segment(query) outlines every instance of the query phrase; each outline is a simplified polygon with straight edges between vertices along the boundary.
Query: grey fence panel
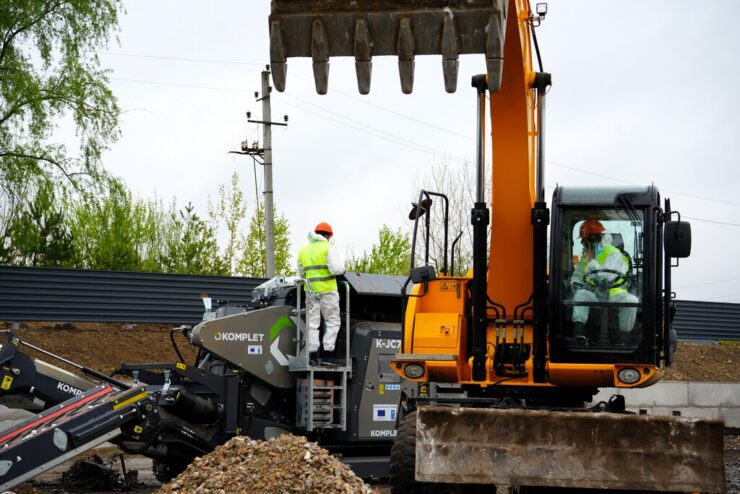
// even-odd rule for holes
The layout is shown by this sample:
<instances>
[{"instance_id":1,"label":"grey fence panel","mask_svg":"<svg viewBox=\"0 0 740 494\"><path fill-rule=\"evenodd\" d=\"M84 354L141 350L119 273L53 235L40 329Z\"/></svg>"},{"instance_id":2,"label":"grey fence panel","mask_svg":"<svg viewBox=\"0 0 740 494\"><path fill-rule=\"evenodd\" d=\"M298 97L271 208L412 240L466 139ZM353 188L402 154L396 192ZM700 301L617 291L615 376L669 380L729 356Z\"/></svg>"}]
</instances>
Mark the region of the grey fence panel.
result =
<instances>
[{"instance_id":1,"label":"grey fence panel","mask_svg":"<svg viewBox=\"0 0 740 494\"><path fill-rule=\"evenodd\" d=\"M227 300L232 303L243 304L250 300L252 290L265 280L260 278L225 277L165 274L40 268L25 268L0 266L0 320L11 321L65 321L88 322L161 323L192 323L200 320L203 312L203 305L199 295L206 293L214 300Z\"/></svg>"},{"instance_id":2,"label":"grey fence panel","mask_svg":"<svg viewBox=\"0 0 740 494\"><path fill-rule=\"evenodd\" d=\"M674 326L680 339L709 340L729 340L740 341L740 304L676 300L676 315L674 321Z\"/></svg>"},{"instance_id":3,"label":"grey fence panel","mask_svg":"<svg viewBox=\"0 0 740 494\"><path fill-rule=\"evenodd\" d=\"M206 293L214 300L226 300L234 304L245 304L250 300L252 289L266 280L254 278L203 276L39 268L24 268L0 266L0 321L46 321L152 323L192 323L200 320L203 310L200 294ZM707 340L740 340L740 304L676 300L677 312L673 323L680 339Z\"/></svg>"}]
</instances>

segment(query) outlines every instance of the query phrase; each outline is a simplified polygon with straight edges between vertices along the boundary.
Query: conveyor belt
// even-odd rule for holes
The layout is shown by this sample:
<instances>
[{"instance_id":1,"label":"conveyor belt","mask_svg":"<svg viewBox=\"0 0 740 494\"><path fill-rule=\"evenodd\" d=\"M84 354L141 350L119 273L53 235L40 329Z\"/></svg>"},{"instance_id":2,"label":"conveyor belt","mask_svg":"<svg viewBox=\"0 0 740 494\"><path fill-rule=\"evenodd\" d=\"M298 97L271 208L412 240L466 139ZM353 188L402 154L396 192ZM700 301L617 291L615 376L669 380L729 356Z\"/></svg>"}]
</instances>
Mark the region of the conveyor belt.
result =
<instances>
[{"instance_id":1,"label":"conveyor belt","mask_svg":"<svg viewBox=\"0 0 740 494\"><path fill-rule=\"evenodd\" d=\"M143 421L151 407L146 405L152 401L144 386L120 391L107 384L102 384L45 411L0 433L0 493L73 457L121 434L121 427L133 421Z\"/></svg>"}]
</instances>

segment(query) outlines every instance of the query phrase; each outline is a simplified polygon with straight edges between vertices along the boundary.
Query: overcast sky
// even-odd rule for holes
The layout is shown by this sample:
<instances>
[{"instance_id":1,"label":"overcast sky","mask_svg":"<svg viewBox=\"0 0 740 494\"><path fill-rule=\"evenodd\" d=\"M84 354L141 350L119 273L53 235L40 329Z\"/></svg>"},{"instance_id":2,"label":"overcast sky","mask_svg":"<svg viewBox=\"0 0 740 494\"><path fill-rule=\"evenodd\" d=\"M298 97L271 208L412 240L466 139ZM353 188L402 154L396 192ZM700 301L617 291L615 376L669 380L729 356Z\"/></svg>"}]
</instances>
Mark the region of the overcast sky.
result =
<instances>
[{"instance_id":1,"label":"overcast sky","mask_svg":"<svg viewBox=\"0 0 740 494\"><path fill-rule=\"evenodd\" d=\"M732 84L740 79L740 33L727 24L722 12L732 14L733 1L702 3L685 1L597 1L553 0L538 34L545 70L553 74L553 86L548 96L546 185L582 185L655 184L693 226L693 254L673 272L678 299L740 302L740 198L737 193L740 177L735 150L740 97ZM273 131L274 191L277 207L290 221L294 253L304 243L305 235L318 221L331 222L341 251L369 249L382 225L407 228L406 216L415 185L443 155L456 168L475 161L475 94L469 87L470 76L484 71L483 56L463 56L457 94L444 93L440 57L417 57L414 93L401 94L395 58L374 58L371 94L363 97L357 93L353 59L332 59L328 96L315 95L309 58L289 61L286 93L273 92L273 120L289 115L290 125ZM227 154L245 140L261 140L261 129L246 122L246 111L259 118L262 106L253 99L260 86L260 74L268 60L268 0L202 2L129 0L121 22L120 45L112 44L100 57L111 71L112 86L123 110L122 137L103 158L107 168L124 179L138 197L176 198L180 207L191 201L204 216L208 197L216 197L218 185L227 183L234 170L240 173L251 211L255 204L251 158Z\"/></svg>"}]
</instances>

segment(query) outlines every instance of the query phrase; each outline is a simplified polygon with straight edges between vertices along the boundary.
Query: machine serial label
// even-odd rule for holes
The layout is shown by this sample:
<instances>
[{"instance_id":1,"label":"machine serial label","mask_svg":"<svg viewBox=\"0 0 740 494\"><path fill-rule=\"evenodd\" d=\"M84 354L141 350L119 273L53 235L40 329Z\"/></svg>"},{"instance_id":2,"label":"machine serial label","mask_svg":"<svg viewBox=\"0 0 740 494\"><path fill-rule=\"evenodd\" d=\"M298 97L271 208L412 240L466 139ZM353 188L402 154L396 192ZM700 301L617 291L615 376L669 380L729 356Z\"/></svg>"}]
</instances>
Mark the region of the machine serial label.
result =
<instances>
[{"instance_id":1,"label":"machine serial label","mask_svg":"<svg viewBox=\"0 0 740 494\"><path fill-rule=\"evenodd\" d=\"M260 345L248 345L248 354L251 355L261 355L262 353L262 346Z\"/></svg>"},{"instance_id":2,"label":"machine serial label","mask_svg":"<svg viewBox=\"0 0 740 494\"><path fill-rule=\"evenodd\" d=\"M217 341L231 341L250 342L261 343L263 340L264 334L260 333L238 333L230 332L226 333L222 332L215 333L214 340Z\"/></svg>"},{"instance_id":3,"label":"machine serial label","mask_svg":"<svg viewBox=\"0 0 740 494\"><path fill-rule=\"evenodd\" d=\"M371 430L370 433L370 437L396 437L398 432L394 429L385 429L383 430Z\"/></svg>"},{"instance_id":4,"label":"machine serial label","mask_svg":"<svg viewBox=\"0 0 740 494\"><path fill-rule=\"evenodd\" d=\"M396 417L397 409L396 405L383 405L373 404L373 421L388 422L396 422Z\"/></svg>"},{"instance_id":5,"label":"machine serial label","mask_svg":"<svg viewBox=\"0 0 740 494\"><path fill-rule=\"evenodd\" d=\"M375 339L375 348L394 349L400 349L401 343L401 339Z\"/></svg>"},{"instance_id":6,"label":"machine serial label","mask_svg":"<svg viewBox=\"0 0 740 494\"><path fill-rule=\"evenodd\" d=\"M65 383L59 382L57 385L56 389L75 396L78 396L83 394L83 390L77 388Z\"/></svg>"}]
</instances>

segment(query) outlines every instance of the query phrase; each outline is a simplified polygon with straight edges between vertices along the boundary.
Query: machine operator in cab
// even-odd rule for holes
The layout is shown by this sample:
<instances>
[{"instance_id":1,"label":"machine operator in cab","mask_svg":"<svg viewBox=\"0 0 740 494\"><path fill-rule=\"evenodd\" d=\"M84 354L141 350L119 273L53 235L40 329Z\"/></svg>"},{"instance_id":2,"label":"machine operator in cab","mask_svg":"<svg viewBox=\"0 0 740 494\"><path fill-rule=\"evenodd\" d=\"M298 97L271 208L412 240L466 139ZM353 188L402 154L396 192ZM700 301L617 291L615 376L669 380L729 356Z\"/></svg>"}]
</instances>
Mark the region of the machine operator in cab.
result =
<instances>
[{"instance_id":1,"label":"machine operator in cab","mask_svg":"<svg viewBox=\"0 0 740 494\"><path fill-rule=\"evenodd\" d=\"M605 299L608 294L608 301L616 303L636 303L640 300L628 291L627 274L630 269L630 260L623 252L612 244L612 237L600 221L592 219L583 222L579 230L579 238L584 249L571 277L571 283L575 290L573 301L591 303L600 301L597 293L601 293ZM586 326L591 308L587 305L573 306L573 332L577 343L586 344ZM627 335L634 327L637 307L623 307L618 310L618 325L620 333Z\"/></svg>"},{"instance_id":2,"label":"machine operator in cab","mask_svg":"<svg viewBox=\"0 0 740 494\"><path fill-rule=\"evenodd\" d=\"M336 249L330 241L333 236L333 231L329 223L321 222L308 235L309 243L300 250L298 256L298 275L306 280L307 300L308 348L311 360L315 362L314 355L320 348L319 329L322 315L325 322L325 330L323 340L323 351L328 352L333 352L341 324L339 300L336 277L345 273L345 268L340 256Z\"/></svg>"}]
</instances>

